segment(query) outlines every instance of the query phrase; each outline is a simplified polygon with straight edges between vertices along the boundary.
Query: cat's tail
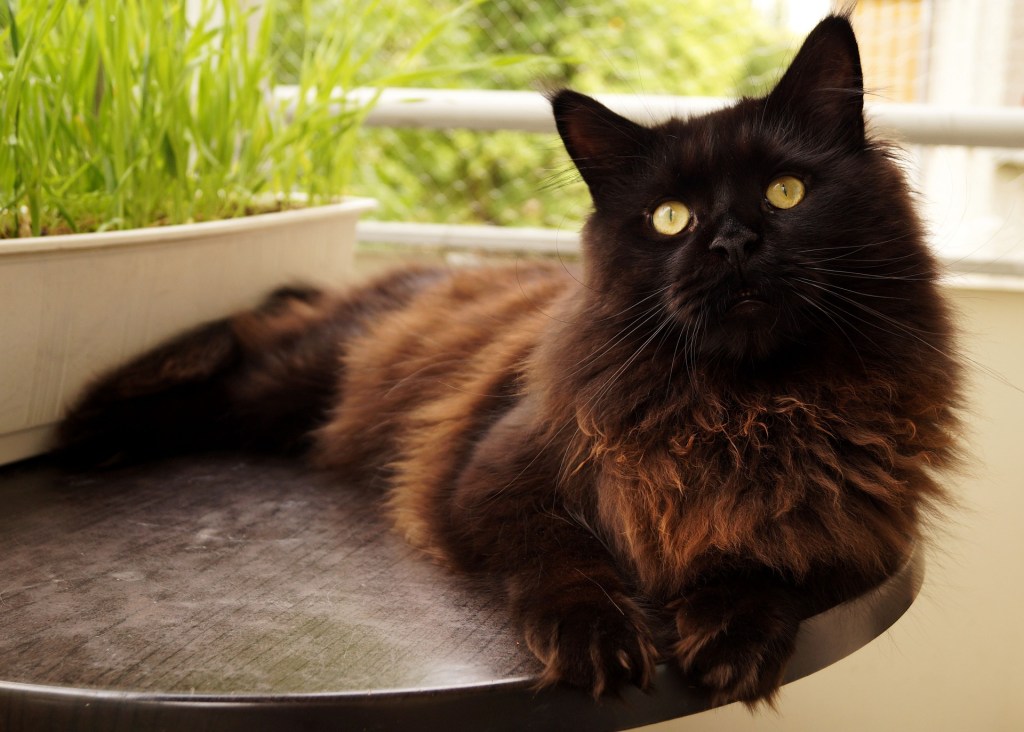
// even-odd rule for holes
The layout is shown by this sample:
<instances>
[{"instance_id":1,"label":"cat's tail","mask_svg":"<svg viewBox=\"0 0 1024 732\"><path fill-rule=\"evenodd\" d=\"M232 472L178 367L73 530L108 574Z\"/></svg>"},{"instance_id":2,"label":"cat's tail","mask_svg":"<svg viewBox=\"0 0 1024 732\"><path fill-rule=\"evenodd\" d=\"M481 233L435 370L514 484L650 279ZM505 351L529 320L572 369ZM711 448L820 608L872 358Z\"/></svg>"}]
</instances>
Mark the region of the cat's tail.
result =
<instances>
[{"instance_id":1,"label":"cat's tail","mask_svg":"<svg viewBox=\"0 0 1024 732\"><path fill-rule=\"evenodd\" d=\"M68 467L96 467L202 449L247 448L275 451L298 451L305 447L310 431L319 424L333 400L340 381L341 348L353 324L343 302L312 288L291 287L277 290L257 308L191 330L124 365L93 383L72 407L59 430L56 456Z\"/></svg>"}]
</instances>

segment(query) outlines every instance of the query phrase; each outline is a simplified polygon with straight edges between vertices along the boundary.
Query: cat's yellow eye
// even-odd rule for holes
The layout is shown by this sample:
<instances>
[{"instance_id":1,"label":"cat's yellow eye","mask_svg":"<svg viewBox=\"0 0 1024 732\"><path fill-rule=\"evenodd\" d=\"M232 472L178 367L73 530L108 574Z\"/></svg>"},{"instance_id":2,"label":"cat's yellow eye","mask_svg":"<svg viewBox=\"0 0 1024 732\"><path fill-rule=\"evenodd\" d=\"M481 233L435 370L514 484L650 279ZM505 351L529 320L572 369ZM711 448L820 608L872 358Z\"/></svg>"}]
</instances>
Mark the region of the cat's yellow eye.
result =
<instances>
[{"instance_id":1,"label":"cat's yellow eye","mask_svg":"<svg viewBox=\"0 0 1024 732\"><path fill-rule=\"evenodd\" d=\"M651 215L651 225L658 233L671 236L679 233L685 229L689 223L691 216L688 206L678 201L670 201L660 204Z\"/></svg>"},{"instance_id":2,"label":"cat's yellow eye","mask_svg":"<svg viewBox=\"0 0 1024 732\"><path fill-rule=\"evenodd\" d=\"M802 181L795 177L786 175L775 178L768 186L765 195L769 203L774 207L780 209L790 209L800 203L804 198L806 190Z\"/></svg>"}]
</instances>

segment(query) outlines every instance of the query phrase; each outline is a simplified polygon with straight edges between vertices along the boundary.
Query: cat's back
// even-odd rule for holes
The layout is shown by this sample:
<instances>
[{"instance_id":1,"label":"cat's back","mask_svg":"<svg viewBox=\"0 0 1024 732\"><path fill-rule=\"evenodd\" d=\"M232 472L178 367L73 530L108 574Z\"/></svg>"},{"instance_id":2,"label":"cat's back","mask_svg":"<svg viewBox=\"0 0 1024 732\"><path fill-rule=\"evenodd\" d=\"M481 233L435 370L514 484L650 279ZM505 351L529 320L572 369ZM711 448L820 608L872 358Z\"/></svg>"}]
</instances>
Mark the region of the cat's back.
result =
<instances>
[{"instance_id":1,"label":"cat's back","mask_svg":"<svg viewBox=\"0 0 1024 732\"><path fill-rule=\"evenodd\" d=\"M375 314L346 346L338 400L326 424L317 432L315 458L321 466L355 475L405 460L418 451L442 450L450 455L458 453L486 421L503 413L518 400L523 366L545 330L558 321L561 304L578 282L564 266L553 263L519 263L513 265L420 271L416 290L398 306ZM353 292L353 301L370 300L386 283L409 275L397 273ZM446 461L436 454L430 459L435 465Z\"/></svg>"}]
</instances>

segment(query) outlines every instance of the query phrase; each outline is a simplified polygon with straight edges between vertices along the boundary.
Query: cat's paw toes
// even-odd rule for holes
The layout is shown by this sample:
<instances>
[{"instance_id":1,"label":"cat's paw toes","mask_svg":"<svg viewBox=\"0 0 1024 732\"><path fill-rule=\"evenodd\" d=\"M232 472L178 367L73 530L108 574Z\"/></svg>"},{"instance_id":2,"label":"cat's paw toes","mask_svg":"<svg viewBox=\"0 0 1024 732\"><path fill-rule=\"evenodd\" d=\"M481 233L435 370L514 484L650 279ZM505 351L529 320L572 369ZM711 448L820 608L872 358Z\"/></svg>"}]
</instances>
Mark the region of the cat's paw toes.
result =
<instances>
[{"instance_id":1,"label":"cat's paw toes","mask_svg":"<svg viewBox=\"0 0 1024 732\"><path fill-rule=\"evenodd\" d=\"M560 682L587 690L595 697L614 692L626 683L634 683L642 689L649 688L657 655L651 634L641 613L628 598L621 597L611 609L604 603L600 605L577 604L557 617L545 617L527 629L527 644L546 667L538 685L549 686Z\"/></svg>"},{"instance_id":2,"label":"cat's paw toes","mask_svg":"<svg viewBox=\"0 0 1024 732\"><path fill-rule=\"evenodd\" d=\"M753 704L760 702L770 702L781 683L786 660L774 654L766 644L752 643L741 646L727 638L724 630L719 633L693 633L679 640L674 650L680 667L687 675L710 693L712 704L716 706L737 701Z\"/></svg>"},{"instance_id":3,"label":"cat's paw toes","mask_svg":"<svg viewBox=\"0 0 1024 732\"><path fill-rule=\"evenodd\" d=\"M682 608L677 615L679 638L673 650L679 666L690 678L708 691L715 706L740 700L751 706L761 703L771 704L782 682L784 670L793 650L798 622L795 618L767 607L747 608L745 612L727 613L717 620L695 617Z\"/></svg>"}]
</instances>

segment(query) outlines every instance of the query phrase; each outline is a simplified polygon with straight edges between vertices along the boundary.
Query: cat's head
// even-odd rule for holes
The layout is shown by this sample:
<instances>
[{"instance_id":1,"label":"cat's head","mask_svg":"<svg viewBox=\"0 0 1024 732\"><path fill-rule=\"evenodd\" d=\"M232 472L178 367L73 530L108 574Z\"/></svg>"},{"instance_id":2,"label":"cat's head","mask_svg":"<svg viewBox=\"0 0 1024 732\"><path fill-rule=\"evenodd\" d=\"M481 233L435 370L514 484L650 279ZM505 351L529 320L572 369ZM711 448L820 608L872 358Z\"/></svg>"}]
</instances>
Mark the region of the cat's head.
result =
<instances>
[{"instance_id":1,"label":"cat's head","mask_svg":"<svg viewBox=\"0 0 1024 732\"><path fill-rule=\"evenodd\" d=\"M665 342L683 341L692 354L754 362L786 349L821 348L823 343L849 343L855 351L883 346L918 299L928 299L935 272L903 177L888 148L865 135L862 74L856 39L846 17L830 16L814 29L777 85L766 97L741 100L729 108L686 120L676 119L649 128L625 119L594 100L570 90L552 96L555 119L566 148L590 190L595 206L582 235L587 286L611 310L651 314L643 328L662 328Z\"/></svg>"}]
</instances>

